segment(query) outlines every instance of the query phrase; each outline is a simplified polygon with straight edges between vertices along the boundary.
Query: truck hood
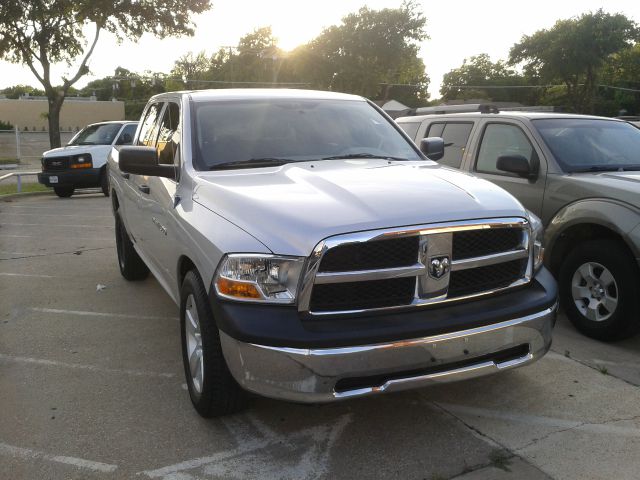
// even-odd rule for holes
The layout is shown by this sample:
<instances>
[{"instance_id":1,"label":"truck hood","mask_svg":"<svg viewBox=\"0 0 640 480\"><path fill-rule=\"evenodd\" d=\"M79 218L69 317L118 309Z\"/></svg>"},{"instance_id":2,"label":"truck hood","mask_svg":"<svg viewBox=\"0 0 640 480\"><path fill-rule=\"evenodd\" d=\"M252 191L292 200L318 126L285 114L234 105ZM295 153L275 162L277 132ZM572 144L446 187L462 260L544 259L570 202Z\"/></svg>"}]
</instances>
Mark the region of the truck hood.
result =
<instances>
[{"instance_id":1,"label":"truck hood","mask_svg":"<svg viewBox=\"0 0 640 480\"><path fill-rule=\"evenodd\" d=\"M569 195L573 199L580 198L603 197L614 199L635 206L633 207L640 208L640 171L631 171L627 172L608 172L586 173L576 173L564 176L564 181L560 183L559 187L564 195Z\"/></svg>"},{"instance_id":2,"label":"truck hood","mask_svg":"<svg viewBox=\"0 0 640 480\"><path fill-rule=\"evenodd\" d=\"M429 162L393 162L375 159L371 160L339 160L315 162L302 162L275 167L226 171L200 172L195 179L194 200L240 227L261 241L274 253L307 256L319 241L333 235L366 230L481 218L525 216L526 210L510 194L490 182Z\"/></svg>"},{"instance_id":3,"label":"truck hood","mask_svg":"<svg viewBox=\"0 0 640 480\"><path fill-rule=\"evenodd\" d=\"M55 157L81 154L86 153L94 155L100 155L106 158L106 156L113 146L110 145L75 145L71 146L67 146L53 149L44 152L43 157Z\"/></svg>"}]
</instances>

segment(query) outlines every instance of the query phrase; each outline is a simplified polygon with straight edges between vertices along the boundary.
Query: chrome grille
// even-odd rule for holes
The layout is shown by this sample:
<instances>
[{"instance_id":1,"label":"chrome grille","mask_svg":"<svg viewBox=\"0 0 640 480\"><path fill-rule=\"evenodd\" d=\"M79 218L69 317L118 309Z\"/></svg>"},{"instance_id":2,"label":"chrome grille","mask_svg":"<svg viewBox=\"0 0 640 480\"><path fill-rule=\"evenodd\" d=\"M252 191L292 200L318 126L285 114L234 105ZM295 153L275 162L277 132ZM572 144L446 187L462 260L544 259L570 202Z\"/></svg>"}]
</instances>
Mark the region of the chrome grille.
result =
<instances>
[{"instance_id":1,"label":"chrome grille","mask_svg":"<svg viewBox=\"0 0 640 480\"><path fill-rule=\"evenodd\" d=\"M303 281L298 305L299 311L313 315L340 314L385 309L404 308L471 298L527 283L531 279L530 227L524 218L501 218L478 221L436 224L407 228L382 230L335 236L320 242L311 257Z\"/></svg>"}]
</instances>

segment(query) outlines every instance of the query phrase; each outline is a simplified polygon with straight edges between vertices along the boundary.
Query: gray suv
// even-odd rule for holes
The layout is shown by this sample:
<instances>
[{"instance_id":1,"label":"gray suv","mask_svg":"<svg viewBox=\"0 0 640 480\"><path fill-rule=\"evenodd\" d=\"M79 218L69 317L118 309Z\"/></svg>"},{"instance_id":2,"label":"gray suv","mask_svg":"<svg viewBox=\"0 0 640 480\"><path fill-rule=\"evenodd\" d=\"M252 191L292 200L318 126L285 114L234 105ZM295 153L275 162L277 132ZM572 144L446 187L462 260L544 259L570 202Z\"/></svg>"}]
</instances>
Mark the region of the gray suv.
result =
<instances>
[{"instance_id":1,"label":"gray suv","mask_svg":"<svg viewBox=\"0 0 640 480\"><path fill-rule=\"evenodd\" d=\"M635 333L640 325L640 284L639 280L640 234L640 130L621 120L579 115L521 112L427 115L401 118L396 121L414 141L437 146L438 140L423 140L429 137L441 137L444 142L444 151L436 155L441 164L464 170L499 185L514 195L528 209L540 217L546 228L546 264L559 280L561 301L570 320L583 334L602 340L613 340L627 337Z\"/></svg>"}]
</instances>

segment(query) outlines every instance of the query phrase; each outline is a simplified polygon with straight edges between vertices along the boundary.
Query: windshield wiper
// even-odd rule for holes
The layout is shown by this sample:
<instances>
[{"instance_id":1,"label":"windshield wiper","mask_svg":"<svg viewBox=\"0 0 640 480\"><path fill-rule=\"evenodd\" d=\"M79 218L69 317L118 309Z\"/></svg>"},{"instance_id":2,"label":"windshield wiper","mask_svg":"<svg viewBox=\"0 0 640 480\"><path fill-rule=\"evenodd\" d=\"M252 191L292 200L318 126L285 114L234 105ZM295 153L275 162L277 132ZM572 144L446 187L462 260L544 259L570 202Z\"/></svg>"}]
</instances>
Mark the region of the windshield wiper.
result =
<instances>
[{"instance_id":1,"label":"windshield wiper","mask_svg":"<svg viewBox=\"0 0 640 480\"><path fill-rule=\"evenodd\" d=\"M383 155L378 155L367 153L351 153L353 154L338 155L326 157L321 158L320 160L348 159L369 159L367 158L376 159L394 160L403 161L407 161L407 158L397 157L381 154Z\"/></svg>"},{"instance_id":2,"label":"windshield wiper","mask_svg":"<svg viewBox=\"0 0 640 480\"><path fill-rule=\"evenodd\" d=\"M283 165L288 163L295 162L295 160L283 158L267 157L262 158L254 158L246 160L226 162L210 166L209 170L244 168L257 168L269 166L276 166Z\"/></svg>"}]
</instances>

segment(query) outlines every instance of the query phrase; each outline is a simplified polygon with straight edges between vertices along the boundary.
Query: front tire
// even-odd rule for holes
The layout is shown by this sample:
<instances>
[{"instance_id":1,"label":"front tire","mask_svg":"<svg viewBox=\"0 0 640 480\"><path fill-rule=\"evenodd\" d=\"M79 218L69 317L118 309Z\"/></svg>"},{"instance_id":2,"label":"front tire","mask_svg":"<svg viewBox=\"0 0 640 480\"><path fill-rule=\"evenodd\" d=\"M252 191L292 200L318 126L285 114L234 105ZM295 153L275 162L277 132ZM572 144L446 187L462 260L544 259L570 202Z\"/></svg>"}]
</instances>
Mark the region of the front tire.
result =
<instances>
[{"instance_id":1,"label":"front tire","mask_svg":"<svg viewBox=\"0 0 640 480\"><path fill-rule=\"evenodd\" d=\"M100 186L103 193L105 197L109 197L110 193L109 184L109 179L107 169L106 171L106 167L102 172L101 174L100 181Z\"/></svg>"},{"instance_id":2,"label":"front tire","mask_svg":"<svg viewBox=\"0 0 640 480\"><path fill-rule=\"evenodd\" d=\"M68 187L56 186L58 187L53 187L53 189L56 195L61 198L68 198L72 196L74 192L74 187Z\"/></svg>"},{"instance_id":3,"label":"front tire","mask_svg":"<svg viewBox=\"0 0 640 480\"><path fill-rule=\"evenodd\" d=\"M619 242L608 240L591 240L577 245L569 254L560 269L559 282L561 301L569 319L578 330L587 336L604 341L612 341L630 337L636 333L640 326L640 289L638 283L638 272L635 260Z\"/></svg>"},{"instance_id":4,"label":"front tire","mask_svg":"<svg viewBox=\"0 0 640 480\"><path fill-rule=\"evenodd\" d=\"M119 268L122 276L126 279L132 281L143 280L148 276L149 272L148 268L136 251L120 216L119 212L115 213L115 225L116 245Z\"/></svg>"},{"instance_id":5,"label":"front tire","mask_svg":"<svg viewBox=\"0 0 640 480\"><path fill-rule=\"evenodd\" d=\"M185 276L181 290L180 315L183 363L188 390L193 406L201 416L207 418L227 415L243 410L248 403L248 393L240 387L230 373L223 355L219 332L210 307L206 290L198 273L192 269Z\"/></svg>"}]
</instances>

